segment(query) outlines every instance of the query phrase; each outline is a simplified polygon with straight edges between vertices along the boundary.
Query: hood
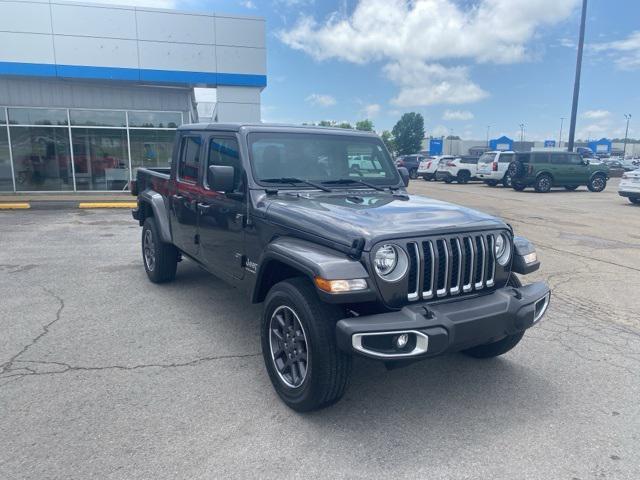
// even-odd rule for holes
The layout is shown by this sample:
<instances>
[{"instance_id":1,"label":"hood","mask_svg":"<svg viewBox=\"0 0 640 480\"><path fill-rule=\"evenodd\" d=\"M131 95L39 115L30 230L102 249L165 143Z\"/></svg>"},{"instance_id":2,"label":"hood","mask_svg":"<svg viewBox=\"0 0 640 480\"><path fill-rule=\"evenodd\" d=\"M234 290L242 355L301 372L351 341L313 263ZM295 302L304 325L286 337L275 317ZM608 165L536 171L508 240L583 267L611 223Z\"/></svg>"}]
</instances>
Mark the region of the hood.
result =
<instances>
[{"instance_id":1,"label":"hood","mask_svg":"<svg viewBox=\"0 0 640 480\"><path fill-rule=\"evenodd\" d=\"M289 228L298 230L348 246L356 239L361 238L365 240L365 250L370 250L373 245L380 241L395 238L405 238L451 232L460 232L496 228L506 228L504 222L492 216L465 207L420 196L395 196L385 192L371 192L354 190L349 192L316 193L312 192L282 193L262 199L266 208L266 215L269 220Z\"/></svg>"}]
</instances>

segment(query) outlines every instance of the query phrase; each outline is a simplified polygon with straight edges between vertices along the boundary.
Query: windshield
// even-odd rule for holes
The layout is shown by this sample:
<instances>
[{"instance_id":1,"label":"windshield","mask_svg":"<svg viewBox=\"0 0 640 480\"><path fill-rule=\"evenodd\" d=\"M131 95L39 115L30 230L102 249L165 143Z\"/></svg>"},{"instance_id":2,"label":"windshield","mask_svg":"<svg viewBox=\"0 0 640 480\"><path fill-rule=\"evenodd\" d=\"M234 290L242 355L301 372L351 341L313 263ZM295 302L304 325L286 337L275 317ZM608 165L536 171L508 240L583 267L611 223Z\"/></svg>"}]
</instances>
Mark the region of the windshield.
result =
<instances>
[{"instance_id":1,"label":"windshield","mask_svg":"<svg viewBox=\"0 0 640 480\"><path fill-rule=\"evenodd\" d=\"M348 179L365 181L372 184L389 186L398 184L400 180L397 170L379 138L341 135L286 133L273 133L252 133L248 136L251 166L255 178L258 183L263 182L272 185L276 179L295 178L320 183Z\"/></svg>"},{"instance_id":2,"label":"windshield","mask_svg":"<svg viewBox=\"0 0 640 480\"><path fill-rule=\"evenodd\" d=\"M495 160L496 154L497 153L485 153L478 159L478 163L491 163Z\"/></svg>"}]
</instances>

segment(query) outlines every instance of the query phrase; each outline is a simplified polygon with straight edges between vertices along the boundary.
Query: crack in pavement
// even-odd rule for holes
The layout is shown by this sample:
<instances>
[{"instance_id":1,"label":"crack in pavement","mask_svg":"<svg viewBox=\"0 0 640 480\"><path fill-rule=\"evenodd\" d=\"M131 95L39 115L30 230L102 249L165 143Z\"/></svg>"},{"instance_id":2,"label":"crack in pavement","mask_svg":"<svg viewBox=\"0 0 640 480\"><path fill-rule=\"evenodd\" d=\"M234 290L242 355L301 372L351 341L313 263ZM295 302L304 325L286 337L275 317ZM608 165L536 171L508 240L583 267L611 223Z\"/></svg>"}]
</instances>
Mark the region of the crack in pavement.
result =
<instances>
[{"instance_id":1,"label":"crack in pavement","mask_svg":"<svg viewBox=\"0 0 640 480\"><path fill-rule=\"evenodd\" d=\"M257 357L263 355L260 353L252 353L250 354L222 355L202 357L189 361L180 363L154 364L141 364L129 366L125 365L112 365L92 367L80 366L71 365L63 362L51 361L25 360L19 360L19 363L25 363L49 366L54 365L62 368L61 370L41 372L21 366L20 370L29 370L31 373L18 373L1 376L0 380L6 378L21 378L29 376L34 376L55 375L78 371L91 371L114 370L130 371L148 368L175 368L196 366L202 363L219 360ZM6 373L12 373L9 369Z\"/></svg>"},{"instance_id":2,"label":"crack in pavement","mask_svg":"<svg viewBox=\"0 0 640 480\"><path fill-rule=\"evenodd\" d=\"M61 297L45 287L40 287L48 294L58 300L60 304L56 312L55 319L46 324L42 328L42 332L33 339L18 352L14 355L6 362L0 365L0 375L11 371L13 364L19 357L25 353L48 333L49 333L49 328L53 326L56 322L60 320L62 312L65 307L64 301Z\"/></svg>"}]
</instances>

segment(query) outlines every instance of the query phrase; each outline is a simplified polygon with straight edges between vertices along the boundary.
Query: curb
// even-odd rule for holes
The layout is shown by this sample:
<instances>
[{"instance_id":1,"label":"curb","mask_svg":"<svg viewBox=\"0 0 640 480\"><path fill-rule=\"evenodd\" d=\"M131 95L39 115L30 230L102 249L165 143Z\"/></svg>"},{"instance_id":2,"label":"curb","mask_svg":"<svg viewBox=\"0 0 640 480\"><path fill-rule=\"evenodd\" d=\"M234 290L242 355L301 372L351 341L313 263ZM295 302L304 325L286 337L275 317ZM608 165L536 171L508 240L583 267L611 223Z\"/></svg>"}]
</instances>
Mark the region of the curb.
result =
<instances>
[{"instance_id":1,"label":"curb","mask_svg":"<svg viewBox=\"0 0 640 480\"><path fill-rule=\"evenodd\" d=\"M18 202L0 202L0 211L17 210L54 210L77 209L129 209L137 207L137 202L125 202L121 201L111 202L90 202L64 201L40 201Z\"/></svg>"}]
</instances>

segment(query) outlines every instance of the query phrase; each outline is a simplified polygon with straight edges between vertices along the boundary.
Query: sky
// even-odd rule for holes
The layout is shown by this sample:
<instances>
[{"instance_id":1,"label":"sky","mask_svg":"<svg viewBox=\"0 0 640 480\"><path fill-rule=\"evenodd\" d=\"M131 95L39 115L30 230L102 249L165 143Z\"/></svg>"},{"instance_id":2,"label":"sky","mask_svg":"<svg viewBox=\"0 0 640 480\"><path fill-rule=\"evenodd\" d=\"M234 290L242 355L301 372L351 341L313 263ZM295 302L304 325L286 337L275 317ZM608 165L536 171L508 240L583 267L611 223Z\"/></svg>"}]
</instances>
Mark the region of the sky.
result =
<instances>
[{"instance_id":1,"label":"sky","mask_svg":"<svg viewBox=\"0 0 640 480\"><path fill-rule=\"evenodd\" d=\"M262 119L269 122L298 123L328 120L352 122L369 117L378 131L390 130L403 113L414 111L424 115L426 135L458 135L466 139L486 139L506 135L519 140L521 123L525 125L525 140L558 139L561 121L564 116L563 139L567 139L574 79L581 0L145 0L97 0L101 3L119 3L197 11L215 11L265 17L267 28L267 86L262 95ZM576 138L624 137L626 113L632 115L628 136L640 138L640 2L636 0L589 0Z\"/></svg>"}]
</instances>

